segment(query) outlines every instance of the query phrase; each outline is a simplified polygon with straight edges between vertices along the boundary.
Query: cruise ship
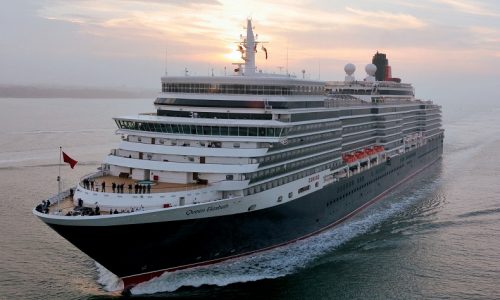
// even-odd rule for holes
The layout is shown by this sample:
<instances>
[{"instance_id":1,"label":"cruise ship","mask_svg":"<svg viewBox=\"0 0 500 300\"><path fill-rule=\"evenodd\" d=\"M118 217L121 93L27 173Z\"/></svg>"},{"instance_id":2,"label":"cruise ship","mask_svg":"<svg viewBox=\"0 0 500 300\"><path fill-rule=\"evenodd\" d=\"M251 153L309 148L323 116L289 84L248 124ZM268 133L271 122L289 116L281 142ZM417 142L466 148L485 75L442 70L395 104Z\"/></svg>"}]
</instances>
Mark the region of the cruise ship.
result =
<instances>
[{"instance_id":1,"label":"cruise ship","mask_svg":"<svg viewBox=\"0 0 500 300\"><path fill-rule=\"evenodd\" d=\"M38 206L32 210L36 216L80 250L122 279L126 290L138 284L167 272L220 262L286 245L319 233L341 223L384 196L392 189L440 159L443 149L444 132L441 125L441 107L431 102L416 99L413 86L393 77L386 55L377 52L359 80L354 75L356 67L352 64L345 65L345 79L341 81L322 81L296 77L289 74L267 74L256 67L256 57L267 57L267 50L254 34L251 20L247 20L246 33L238 44L244 63L235 64L234 73L222 76L165 76L161 78L161 91L154 102L156 112L114 118L121 141L116 149L112 149L96 172L82 177L76 185L53 196L45 207Z\"/></svg>"}]
</instances>

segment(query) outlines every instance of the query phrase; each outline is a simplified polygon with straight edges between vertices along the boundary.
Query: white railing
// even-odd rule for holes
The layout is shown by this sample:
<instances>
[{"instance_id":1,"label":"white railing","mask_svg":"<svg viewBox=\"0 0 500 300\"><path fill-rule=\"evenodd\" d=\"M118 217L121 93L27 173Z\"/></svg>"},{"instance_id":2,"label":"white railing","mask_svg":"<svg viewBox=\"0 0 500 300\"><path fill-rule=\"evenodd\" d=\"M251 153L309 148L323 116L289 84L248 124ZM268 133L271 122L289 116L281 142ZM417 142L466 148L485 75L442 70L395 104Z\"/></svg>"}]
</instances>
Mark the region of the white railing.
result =
<instances>
[{"instance_id":1,"label":"white railing","mask_svg":"<svg viewBox=\"0 0 500 300\"><path fill-rule=\"evenodd\" d=\"M69 196L70 196L71 192L72 189L74 193L76 191L76 187L72 187L57 194L47 199L51 202L51 206L53 204L55 204Z\"/></svg>"},{"instance_id":2,"label":"white railing","mask_svg":"<svg viewBox=\"0 0 500 300\"><path fill-rule=\"evenodd\" d=\"M70 196L76 191L76 186L65 190L55 195L54 195L47 199L47 201L51 203L50 204L49 206L45 206L41 209L43 210L38 210L39 205L38 207L37 205L37 211L44 213L50 213L44 210L47 208L54 208L55 205L57 210L58 209L60 208L58 206L61 201ZM58 214L59 212L50 211L51 214ZM43 206L43 201L42 204Z\"/></svg>"},{"instance_id":3,"label":"white railing","mask_svg":"<svg viewBox=\"0 0 500 300\"><path fill-rule=\"evenodd\" d=\"M80 178L79 183L80 183L85 179L94 179L100 177L102 177L110 174L108 173L110 172L102 170L100 171L99 171L91 173L85 175Z\"/></svg>"}]
</instances>

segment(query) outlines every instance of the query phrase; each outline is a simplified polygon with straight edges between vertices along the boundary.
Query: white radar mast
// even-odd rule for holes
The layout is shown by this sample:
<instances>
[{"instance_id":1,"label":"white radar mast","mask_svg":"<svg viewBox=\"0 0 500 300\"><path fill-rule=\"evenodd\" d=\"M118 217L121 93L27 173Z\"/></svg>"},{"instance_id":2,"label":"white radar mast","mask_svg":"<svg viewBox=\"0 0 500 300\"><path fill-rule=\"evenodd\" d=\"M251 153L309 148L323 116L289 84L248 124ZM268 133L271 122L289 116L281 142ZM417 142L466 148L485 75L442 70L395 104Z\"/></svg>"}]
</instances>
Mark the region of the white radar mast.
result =
<instances>
[{"instance_id":1,"label":"white radar mast","mask_svg":"<svg viewBox=\"0 0 500 300\"><path fill-rule=\"evenodd\" d=\"M255 37L253 32L252 21L251 19L247 19L247 35L245 40L244 41L245 53L244 57L245 63L245 75L251 75L255 74L256 69L255 62L255 54L257 46L257 44L255 40Z\"/></svg>"},{"instance_id":2,"label":"white radar mast","mask_svg":"<svg viewBox=\"0 0 500 300\"><path fill-rule=\"evenodd\" d=\"M255 54L257 51L257 46L260 42L257 42L257 36L253 32L252 21L249 17L247 20L247 25L246 27L247 31L245 39L242 36L242 41L239 42L238 49L241 53L241 58L245 61L244 66L244 73L242 72L240 63L232 63L239 67L235 70L238 74L243 75L251 76L256 74ZM267 51L263 46L263 50L266 54L267 59Z\"/></svg>"},{"instance_id":3,"label":"white radar mast","mask_svg":"<svg viewBox=\"0 0 500 300\"><path fill-rule=\"evenodd\" d=\"M247 27L246 25L247 32L246 37L240 36L240 42L238 42L238 50L241 54L241 59L244 60L244 63L233 63L236 67L234 71L239 75L254 76L262 74L263 71L257 72L256 63L256 59L257 47L259 43L267 61L268 55L268 50L262 45L268 42L257 41L258 37L253 31L252 21L249 17L247 20ZM241 67L244 65L244 68Z\"/></svg>"}]
</instances>

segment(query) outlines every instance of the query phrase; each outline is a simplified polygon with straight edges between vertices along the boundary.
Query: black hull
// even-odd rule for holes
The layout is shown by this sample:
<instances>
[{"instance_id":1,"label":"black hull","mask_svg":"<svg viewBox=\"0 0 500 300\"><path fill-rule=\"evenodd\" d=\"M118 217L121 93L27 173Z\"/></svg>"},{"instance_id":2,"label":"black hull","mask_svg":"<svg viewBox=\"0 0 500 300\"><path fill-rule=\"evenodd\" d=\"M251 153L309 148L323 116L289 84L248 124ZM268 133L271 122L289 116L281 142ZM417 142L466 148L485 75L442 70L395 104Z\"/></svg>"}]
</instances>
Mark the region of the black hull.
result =
<instances>
[{"instance_id":1,"label":"black hull","mask_svg":"<svg viewBox=\"0 0 500 300\"><path fill-rule=\"evenodd\" d=\"M138 278L147 279L164 271L211 263L238 256L278 246L308 236L335 225L382 196L386 192L404 179L439 159L443 151L441 136L419 148L392 159L390 163L383 163L359 174L327 186L320 190L284 204L269 208L235 215L190 220L120 226L108 226L98 227L49 225L67 240L115 274L125 279L126 288L141 280L127 280L127 278Z\"/></svg>"}]
</instances>

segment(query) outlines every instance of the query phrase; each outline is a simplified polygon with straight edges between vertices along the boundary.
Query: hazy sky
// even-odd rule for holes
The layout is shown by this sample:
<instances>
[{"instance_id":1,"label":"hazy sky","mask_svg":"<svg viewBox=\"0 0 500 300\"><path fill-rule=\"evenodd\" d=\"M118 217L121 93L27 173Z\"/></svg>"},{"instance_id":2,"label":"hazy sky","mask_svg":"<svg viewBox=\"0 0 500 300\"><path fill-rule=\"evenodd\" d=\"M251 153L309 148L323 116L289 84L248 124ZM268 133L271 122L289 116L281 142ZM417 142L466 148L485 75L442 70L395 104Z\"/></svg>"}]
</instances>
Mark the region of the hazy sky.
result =
<instances>
[{"instance_id":1,"label":"hazy sky","mask_svg":"<svg viewBox=\"0 0 500 300\"><path fill-rule=\"evenodd\" d=\"M269 72L279 72L279 67L286 67L288 50L288 65L291 73L299 74L303 68L312 79L340 80L344 77L343 66L350 61L357 66L356 78L364 78L364 66L377 50L387 54L393 71L393 76L415 84L420 97L446 101L500 99L500 0L422 0L416 1L394 0L331 0L327 1L267 0L238 1L234 0L178 0L162 1L120 0L96 1L76 0L72 1L40 0L36 1L2 1L0 13L0 83L86 86L160 88L159 78L165 71L165 49L168 49L168 75L181 75L186 66L191 74L207 75L213 67L215 74L223 74L224 65L231 69L231 62L237 61L236 43L248 17L252 17L259 40L268 42L269 60L265 60L262 52L257 54L257 66Z\"/></svg>"}]
</instances>

